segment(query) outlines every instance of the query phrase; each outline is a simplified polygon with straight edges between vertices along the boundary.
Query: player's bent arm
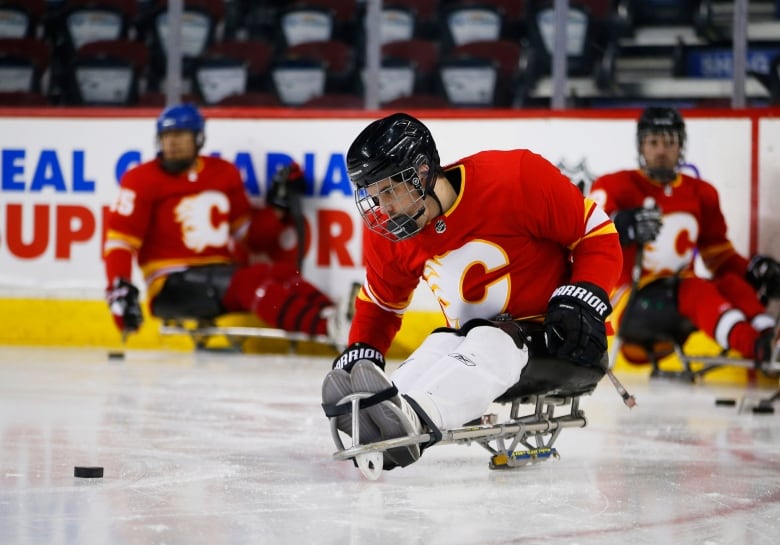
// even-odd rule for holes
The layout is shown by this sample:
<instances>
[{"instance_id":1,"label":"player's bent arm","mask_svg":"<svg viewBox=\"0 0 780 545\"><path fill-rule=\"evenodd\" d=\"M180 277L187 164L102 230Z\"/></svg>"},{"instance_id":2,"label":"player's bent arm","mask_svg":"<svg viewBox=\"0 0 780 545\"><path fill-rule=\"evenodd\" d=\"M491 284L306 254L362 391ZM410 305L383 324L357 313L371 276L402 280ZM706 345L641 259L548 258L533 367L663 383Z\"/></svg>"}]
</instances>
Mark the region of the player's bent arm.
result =
<instances>
[{"instance_id":1,"label":"player's bent arm","mask_svg":"<svg viewBox=\"0 0 780 545\"><path fill-rule=\"evenodd\" d=\"M105 242L103 254L105 272L107 283L107 287L110 288L114 285L117 279L122 278L129 280L132 276L132 270L135 253L134 247L123 240L109 237Z\"/></svg>"},{"instance_id":2,"label":"player's bent arm","mask_svg":"<svg viewBox=\"0 0 780 545\"><path fill-rule=\"evenodd\" d=\"M140 307L138 288L131 283L132 266L135 253L132 247L120 240L108 238L104 248L104 261L107 283L105 295L112 317L117 328L123 335L137 331L143 323L143 314Z\"/></svg>"},{"instance_id":3,"label":"player's bent arm","mask_svg":"<svg viewBox=\"0 0 780 545\"><path fill-rule=\"evenodd\" d=\"M699 248L700 254L705 265L712 273L715 278L727 273L733 273L743 277L748 269L748 259L737 253L730 241L727 241L720 244L709 246Z\"/></svg>"},{"instance_id":4,"label":"player's bent arm","mask_svg":"<svg viewBox=\"0 0 780 545\"><path fill-rule=\"evenodd\" d=\"M579 240L572 250L573 264L571 282L589 282L602 288L606 293L610 293L617 284L623 265L623 253L618 234L614 225L603 210L593 200L585 199L586 212L583 238Z\"/></svg>"},{"instance_id":5,"label":"player's bent arm","mask_svg":"<svg viewBox=\"0 0 780 545\"><path fill-rule=\"evenodd\" d=\"M720 206L717 190L707 182L700 181L699 187L701 214L706 220L700 227L700 232L697 243L700 254L705 265L716 277L729 272L740 275L744 275L748 265L748 260L737 253L727 235L728 228Z\"/></svg>"},{"instance_id":6,"label":"player's bent arm","mask_svg":"<svg viewBox=\"0 0 780 545\"><path fill-rule=\"evenodd\" d=\"M385 355L401 326L402 318L401 314L383 309L372 301L358 297L355 303L355 314L352 323L348 340L349 344L360 342L365 343L375 348Z\"/></svg>"}]
</instances>

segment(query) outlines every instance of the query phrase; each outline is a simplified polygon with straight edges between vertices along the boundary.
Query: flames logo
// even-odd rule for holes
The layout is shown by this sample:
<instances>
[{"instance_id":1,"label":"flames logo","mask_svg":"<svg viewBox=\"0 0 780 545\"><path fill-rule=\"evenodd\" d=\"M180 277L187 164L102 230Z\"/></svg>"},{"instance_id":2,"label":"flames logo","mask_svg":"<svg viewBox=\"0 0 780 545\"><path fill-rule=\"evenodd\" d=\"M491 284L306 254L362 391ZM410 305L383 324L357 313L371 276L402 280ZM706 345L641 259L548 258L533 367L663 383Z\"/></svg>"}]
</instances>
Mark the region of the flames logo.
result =
<instances>
[{"instance_id":1,"label":"flames logo","mask_svg":"<svg viewBox=\"0 0 780 545\"><path fill-rule=\"evenodd\" d=\"M176 220L181 226L185 246L197 252L201 252L207 247L222 247L228 244L230 234L227 216L230 206L229 202L226 196L220 192L214 191L207 191L182 199L175 211Z\"/></svg>"}]
</instances>

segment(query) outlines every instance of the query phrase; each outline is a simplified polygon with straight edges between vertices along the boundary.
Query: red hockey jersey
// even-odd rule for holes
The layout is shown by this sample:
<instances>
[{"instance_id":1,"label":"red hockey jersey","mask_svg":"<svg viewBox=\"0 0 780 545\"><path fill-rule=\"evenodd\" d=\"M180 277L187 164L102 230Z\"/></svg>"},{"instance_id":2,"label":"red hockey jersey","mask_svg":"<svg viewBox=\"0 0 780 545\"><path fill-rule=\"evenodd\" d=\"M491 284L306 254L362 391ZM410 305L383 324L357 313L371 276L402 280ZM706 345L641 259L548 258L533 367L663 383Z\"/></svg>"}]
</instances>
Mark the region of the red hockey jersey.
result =
<instances>
[{"instance_id":1,"label":"red hockey jersey","mask_svg":"<svg viewBox=\"0 0 780 545\"><path fill-rule=\"evenodd\" d=\"M605 175L594 181L590 197L601 205L610 216L617 211L641 207L647 197L651 197L663 212L663 224L656 241L645 244L643 251L641 283L646 283L656 278L679 273L683 276L693 276L696 252L700 253L707 268L715 275L730 271L744 276L748 261L738 254L727 237L727 226L720 207L717 190L706 181L680 173L675 180L666 186L647 178L641 170L624 170ZM633 244L624 248L624 261L620 284L625 286L631 282L631 271L636 259L637 247Z\"/></svg>"},{"instance_id":2,"label":"red hockey jersey","mask_svg":"<svg viewBox=\"0 0 780 545\"><path fill-rule=\"evenodd\" d=\"M449 325L456 328L473 318L490 318L505 312L518 319L542 317L553 290L562 284L585 281L598 285L608 293L613 289L621 269L622 257L616 230L606 214L587 198L553 165L542 157L527 150L485 151L463 159L445 170L459 169L461 184L459 195L454 205L412 238L394 243L373 232L364 229L364 255L367 282L356 303L356 313L350 333L350 342L364 341L385 353L400 326L401 318L421 278L430 286Z\"/></svg>"},{"instance_id":3,"label":"red hockey jersey","mask_svg":"<svg viewBox=\"0 0 780 545\"><path fill-rule=\"evenodd\" d=\"M142 164L128 171L121 179L119 192L108 216L104 257L109 287L116 277L130 278L133 254L137 254L137 261L148 284L170 272L191 266L233 262L232 237L243 236L250 218L250 205L238 169L231 163L220 158L201 156L191 171L175 175L163 170L156 159Z\"/></svg>"}]
</instances>

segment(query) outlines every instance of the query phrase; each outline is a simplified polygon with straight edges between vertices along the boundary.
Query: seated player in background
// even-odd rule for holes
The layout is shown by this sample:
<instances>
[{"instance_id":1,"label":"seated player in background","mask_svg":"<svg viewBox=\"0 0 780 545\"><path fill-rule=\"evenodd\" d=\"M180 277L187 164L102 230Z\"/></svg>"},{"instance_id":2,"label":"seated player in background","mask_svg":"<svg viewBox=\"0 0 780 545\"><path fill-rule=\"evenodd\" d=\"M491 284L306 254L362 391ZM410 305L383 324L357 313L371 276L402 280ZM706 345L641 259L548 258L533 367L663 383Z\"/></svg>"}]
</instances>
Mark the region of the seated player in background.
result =
<instances>
[{"instance_id":1,"label":"seated player in background","mask_svg":"<svg viewBox=\"0 0 780 545\"><path fill-rule=\"evenodd\" d=\"M159 152L155 158L127 171L120 181L119 192L108 217L104 256L107 283L106 296L116 327L125 335L140 329L143 317L138 300L139 291L131 282L133 262L137 262L146 282L150 314L160 318L189 318L210 319L228 312L251 312L271 327L310 334L338 336L343 325L332 300L301 276L293 259L282 259L280 252L266 252L280 261L248 264L245 260L247 249L241 247L250 232L254 251L271 249L286 226L291 191L299 191L304 176L295 163L279 171L273 181L267 200L271 206L253 212L238 169L223 159L199 154L204 142L205 121L199 110L190 103L167 107L156 121Z\"/></svg>"},{"instance_id":2,"label":"seated player in background","mask_svg":"<svg viewBox=\"0 0 780 545\"><path fill-rule=\"evenodd\" d=\"M326 413L348 394L364 393L381 402L360 410L360 443L419 434L427 430L456 428L482 415L494 400L518 382L529 357L527 333L517 320L534 320L545 330L549 355L590 369L607 370L605 319L611 311L608 296L618 278L622 258L617 233L608 216L544 158L528 150L483 151L442 168L433 135L419 119L398 112L367 125L347 151L347 169L355 190L355 201L366 224L363 244L366 279L357 299L347 347L323 381L322 398ZM425 279L439 303L448 326L434 330L392 375L385 374L384 355L400 327L403 315L421 279ZM390 449L384 453L384 469L411 464L421 456L418 444ZM352 437L352 414L335 416L338 429Z\"/></svg>"},{"instance_id":3,"label":"seated player in background","mask_svg":"<svg viewBox=\"0 0 780 545\"><path fill-rule=\"evenodd\" d=\"M658 284L664 279L674 279L672 296L680 315L713 339L724 349L733 349L742 356L760 363L769 361L777 346L775 318L768 314L765 306L768 299L780 296L780 266L772 257L757 255L748 259L737 253L727 235L727 225L720 207L717 190L708 182L680 172L686 141L685 122L677 110L665 107L647 107L638 119L637 136L639 168L606 174L594 181L590 195L614 220L624 252L624 260L620 283L612 302L617 308L617 300L634 289ZM697 252L711 274L711 278L702 278L695 273L694 262ZM641 274L632 280L632 270L637 264ZM616 312L613 318L618 325L621 319Z\"/></svg>"}]
</instances>

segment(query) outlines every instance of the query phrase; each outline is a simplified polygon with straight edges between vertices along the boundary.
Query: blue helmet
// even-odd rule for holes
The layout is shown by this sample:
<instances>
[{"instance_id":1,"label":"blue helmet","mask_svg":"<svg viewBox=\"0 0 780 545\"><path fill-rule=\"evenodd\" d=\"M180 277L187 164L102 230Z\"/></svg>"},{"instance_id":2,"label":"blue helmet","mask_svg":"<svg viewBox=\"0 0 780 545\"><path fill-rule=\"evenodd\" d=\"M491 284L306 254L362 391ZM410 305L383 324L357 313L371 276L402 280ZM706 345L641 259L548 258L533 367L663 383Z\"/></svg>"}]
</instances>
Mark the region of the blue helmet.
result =
<instances>
[{"instance_id":1,"label":"blue helmet","mask_svg":"<svg viewBox=\"0 0 780 545\"><path fill-rule=\"evenodd\" d=\"M165 108L159 116L156 123L157 133L158 136L164 132L170 130L187 130L195 132L200 141L205 125L205 121L197 107L191 104L185 103Z\"/></svg>"}]
</instances>

